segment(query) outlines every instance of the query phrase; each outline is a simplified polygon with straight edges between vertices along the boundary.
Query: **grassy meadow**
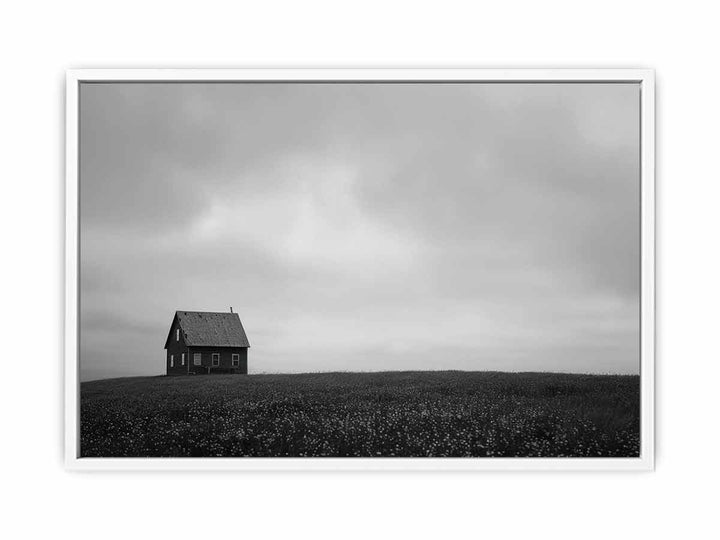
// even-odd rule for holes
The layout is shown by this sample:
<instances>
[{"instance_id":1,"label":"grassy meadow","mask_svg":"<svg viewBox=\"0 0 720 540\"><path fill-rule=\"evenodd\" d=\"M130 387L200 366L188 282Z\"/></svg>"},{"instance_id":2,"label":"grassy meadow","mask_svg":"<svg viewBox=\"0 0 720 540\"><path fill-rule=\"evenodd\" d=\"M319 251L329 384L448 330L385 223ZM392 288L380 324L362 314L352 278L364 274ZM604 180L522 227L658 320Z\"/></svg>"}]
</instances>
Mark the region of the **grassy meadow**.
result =
<instances>
[{"instance_id":1,"label":"grassy meadow","mask_svg":"<svg viewBox=\"0 0 720 540\"><path fill-rule=\"evenodd\" d=\"M531 457L635 457L639 455L639 376L444 371L435 372L327 373L275 375L230 375L124 378L81 383L81 457L88 457L334 456Z\"/></svg>"}]
</instances>

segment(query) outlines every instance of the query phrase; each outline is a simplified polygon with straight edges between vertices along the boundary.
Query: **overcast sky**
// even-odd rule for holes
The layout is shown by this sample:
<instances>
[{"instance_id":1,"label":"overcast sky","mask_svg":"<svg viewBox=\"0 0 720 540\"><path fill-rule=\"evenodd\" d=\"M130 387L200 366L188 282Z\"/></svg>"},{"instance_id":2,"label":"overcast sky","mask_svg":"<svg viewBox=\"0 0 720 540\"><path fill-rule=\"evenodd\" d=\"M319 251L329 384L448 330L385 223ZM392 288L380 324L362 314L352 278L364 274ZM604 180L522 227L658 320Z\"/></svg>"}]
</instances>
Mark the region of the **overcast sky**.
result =
<instances>
[{"instance_id":1,"label":"overcast sky","mask_svg":"<svg viewBox=\"0 0 720 540\"><path fill-rule=\"evenodd\" d=\"M82 84L80 93L81 379L164 373L164 342L175 310L238 311L250 340L249 372L279 372L434 369L638 373L639 365L639 86L634 84Z\"/></svg>"}]
</instances>

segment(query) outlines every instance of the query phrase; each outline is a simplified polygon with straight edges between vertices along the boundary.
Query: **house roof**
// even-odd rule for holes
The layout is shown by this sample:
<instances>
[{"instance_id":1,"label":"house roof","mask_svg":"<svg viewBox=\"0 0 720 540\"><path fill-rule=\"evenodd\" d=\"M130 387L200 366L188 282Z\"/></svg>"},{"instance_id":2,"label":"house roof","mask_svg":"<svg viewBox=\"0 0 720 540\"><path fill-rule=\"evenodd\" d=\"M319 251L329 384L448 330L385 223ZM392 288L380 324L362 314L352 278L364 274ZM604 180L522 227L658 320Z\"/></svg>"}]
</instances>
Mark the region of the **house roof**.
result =
<instances>
[{"instance_id":1,"label":"house roof","mask_svg":"<svg viewBox=\"0 0 720 540\"><path fill-rule=\"evenodd\" d=\"M242 347L251 347L239 317L237 313L202 312L192 311L176 311L176 317L179 323L186 345L191 346Z\"/></svg>"}]
</instances>

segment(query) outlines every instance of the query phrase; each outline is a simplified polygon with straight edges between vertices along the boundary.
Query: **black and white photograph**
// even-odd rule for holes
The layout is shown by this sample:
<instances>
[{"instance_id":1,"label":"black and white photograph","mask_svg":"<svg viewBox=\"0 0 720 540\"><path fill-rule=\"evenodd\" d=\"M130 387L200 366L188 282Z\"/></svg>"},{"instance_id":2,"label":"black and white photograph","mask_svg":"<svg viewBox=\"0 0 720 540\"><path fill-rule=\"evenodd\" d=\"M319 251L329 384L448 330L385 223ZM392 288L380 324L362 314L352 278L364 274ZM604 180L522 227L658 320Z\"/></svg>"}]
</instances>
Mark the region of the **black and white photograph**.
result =
<instances>
[{"instance_id":1,"label":"black and white photograph","mask_svg":"<svg viewBox=\"0 0 720 540\"><path fill-rule=\"evenodd\" d=\"M587 461L647 460L650 442L643 440L643 353L643 275L643 114L643 77L517 80L332 77L225 80L93 78L92 73L77 82L77 363L71 376L77 376L77 462L111 458L219 459L253 462L253 458L444 459L468 458L481 463L549 458Z\"/></svg>"},{"instance_id":2,"label":"black and white photograph","mask_svg":"<svg viewBox=\"0 0 720 540\"><path fill-rule=\"evenodd\" d=\"M40 2L3 5L2 161L3 309L2 459L5 500L0 538L144 539L428 540L472 538L582 540L705 539L716 529L717 425L720 192L716 160L720 117L717 12L710 3L516 1L217 1Z\"/></svg>"}]
</instances>

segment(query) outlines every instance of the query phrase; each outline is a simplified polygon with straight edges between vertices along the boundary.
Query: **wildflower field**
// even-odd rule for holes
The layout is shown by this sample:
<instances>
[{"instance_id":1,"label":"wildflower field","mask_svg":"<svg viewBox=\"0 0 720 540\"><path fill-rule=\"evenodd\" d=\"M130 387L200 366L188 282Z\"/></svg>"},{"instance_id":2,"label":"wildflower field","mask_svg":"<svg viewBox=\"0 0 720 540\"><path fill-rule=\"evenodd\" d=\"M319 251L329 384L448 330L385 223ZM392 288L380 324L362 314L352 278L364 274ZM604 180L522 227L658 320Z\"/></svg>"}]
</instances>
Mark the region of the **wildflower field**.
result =
<instances>
[{"instance_id":1,"label":"wildflower field","mask_svg":"<svg viewBox=\"0 0 720 540\"><path fill-rule=\"evenodd\" d=\"M81 383L81 453L82 457L231 456L475 456L479 457L550 456L590 457L613 456L635 457L639 455L639 377L537 373L447 372L328 373L279 375L224 375L111 379Z\"/></svg>"}]
</instances>

